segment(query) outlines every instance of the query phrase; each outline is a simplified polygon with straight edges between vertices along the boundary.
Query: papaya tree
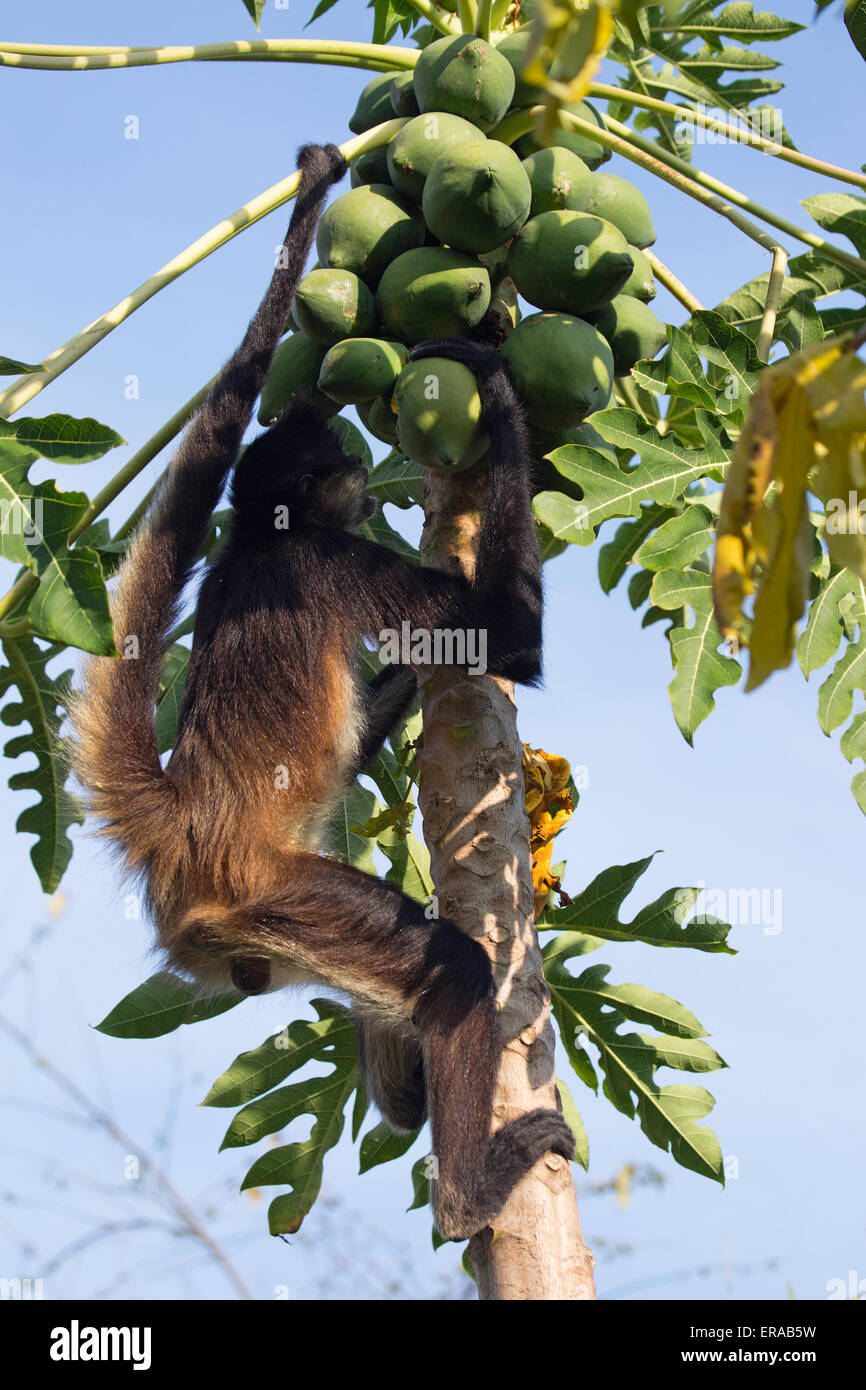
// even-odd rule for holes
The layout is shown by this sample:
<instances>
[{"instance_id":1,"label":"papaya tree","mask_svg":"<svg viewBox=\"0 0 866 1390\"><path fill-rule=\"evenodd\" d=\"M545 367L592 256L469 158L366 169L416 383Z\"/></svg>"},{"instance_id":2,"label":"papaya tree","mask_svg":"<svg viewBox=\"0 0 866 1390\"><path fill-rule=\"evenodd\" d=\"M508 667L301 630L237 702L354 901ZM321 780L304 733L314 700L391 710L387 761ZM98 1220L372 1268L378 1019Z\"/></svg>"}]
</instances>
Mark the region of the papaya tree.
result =
<instances>
[{"instance_id":1,"label":"papaya tree","mask_svg":"<svg viewBox=\"0 0 866 1390\"><path fill-rule=\"evenodd\" d=\"M474 379L460 364L439 363L443 389L431 391L428 364L408 361L412 345L440 335L480 335L505 356L532 429L535 516L544 559L596 545L600 586L608 593L623 581L643 627L662 624L670 648L672 716L690 744L721 688L739 683L748 653L747 690L797 659L805 675L828 665L817 712L825 733L844 726L843 756L866 764L866 712L852 715L855 693L866 690L866 547L862 517L866 494L866 368L857 353L866 339L866 175L801 151L774 107L776 48L803 26L739 2L692 0L678 7L607 0L372 0L370 42L249 37L230 42L153 49L0 43L3 67L86 73L167 63L224 62L227 91L237 62L329 64L343 68L359 99L342 146L353 186L332 202L259 403L258 421L269 424L299 388L316 391L337 432L370 463L369 493L381 503L424 514L419 548L377 512L367 534L409 558L471 573L486 491L485 446ZM721 1147L706 1121L715 1101L702 1085L660 1082L662 1068L702 1074L725 1066L698 1019L682 1003L578 960L612 941L729 954L727 924L696 909L697 889L673 887L625 921L621 909L652 858L604 869L585 888L564 879L553 848L580 795L565 757L521 744L513 687L429 660L419 703L345 796L329 839L332 854L387 879L482 940L496 972L504 1042L495 1113L499 1123L537 1105L563 1106L585 1168L590 1146L569 1084L598 1089L676 1164L723 1183ZM207 382L91 496L30 478L34 465L88 465L126 442L89 414L29 414L28 404L154 295L298 192L293 172L220 221L119 302L37 363L0 357L9 385L0 395L1 552L18 570L0 605L7 758L35 755L36 764L9 779L36 797L17 820L44 892L54 892L67 868L81 808L66 781L63 719L75 651L117 657L107 599L113 574L148 500L118 521L105 515L150 462L163 461L208 389ZM324 998L304 1017L239 1056L214 1082L204 1103L234 1109L223 1147L250 1146L305 1116L309 1137L260 1152L243 1186L282 1188L269 1207L271 1233L295 1232L317 1199L327 1158L349 1120L363 1169L399 1161L415 1141L369 1119L347 1011ZM466 1257L483 1299L592 1298L592 1256L582 1240L572 1176L564 1160L550 1154L517 1189L495 1224L471 1240ZM706 308L657 253L651 206L628 177L633 165L735 228L771 265ZM802 200L810 225L796 224L699 168L694 147L705 133L826 179L831 190ZM112 1038L151 1038L240 1005L239 994L202 997L184 978L162 971L115 1005L99 1027ZM155 719L162 752L171 749L193 627L186 617L171 636ZM660 283L684 310L685 322L665 325L650 306ZM428 1165L422 1158L405 1182L414 1207L426 1204ZM863 5L851 0L844 21L863 54ZM866 767L855 774L851 791L866 812ZM574 1078L555 1074L557 1035ZM258 30L265 0L243 0ZM223 518L218 512L205 551L219 543ZM311 22L338 3L320 0Z\"/></svg>"}]
</instances>

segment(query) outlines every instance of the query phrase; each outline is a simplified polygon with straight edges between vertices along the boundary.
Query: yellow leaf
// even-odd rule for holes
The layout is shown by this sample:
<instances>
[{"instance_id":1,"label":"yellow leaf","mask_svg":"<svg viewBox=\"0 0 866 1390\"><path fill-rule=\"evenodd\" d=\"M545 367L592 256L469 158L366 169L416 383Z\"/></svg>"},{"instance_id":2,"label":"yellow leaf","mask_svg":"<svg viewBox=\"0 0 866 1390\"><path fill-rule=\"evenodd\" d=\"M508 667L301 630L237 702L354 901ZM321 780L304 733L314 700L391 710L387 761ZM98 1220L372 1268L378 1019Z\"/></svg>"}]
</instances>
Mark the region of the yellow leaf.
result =
<instances>
[{"instance_id":1,"label":"yellow leaf","mask_svg":"<svg viewBox=\"0 0 866 1390\"><path fill-rule=\"evenodd\" d=\"M808 516L809 486L826 502L826 541L833 559L866 578L866 518L860 532L861 498L866 512L866 365L855 356L860 339L850 334L818 343L764 371L732 457L720 510L713 574L714 606L719 627L726 638L741 641L745 628L744 598L756 591L749 645L751 656L746 690L756 689L773 671L789 665L793 652L796 627L804 611L812 553L812 533Z\"/></svg>"}]
</instances>

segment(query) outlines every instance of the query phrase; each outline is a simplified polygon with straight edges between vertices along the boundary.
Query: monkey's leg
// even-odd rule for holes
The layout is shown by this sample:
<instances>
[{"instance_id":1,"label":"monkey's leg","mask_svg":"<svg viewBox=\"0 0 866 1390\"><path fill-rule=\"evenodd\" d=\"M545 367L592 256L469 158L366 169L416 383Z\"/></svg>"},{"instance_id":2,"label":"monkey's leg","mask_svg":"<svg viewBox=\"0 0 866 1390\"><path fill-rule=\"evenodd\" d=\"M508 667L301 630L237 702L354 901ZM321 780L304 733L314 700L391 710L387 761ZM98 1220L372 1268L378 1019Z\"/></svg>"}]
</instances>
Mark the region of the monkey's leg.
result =
<instances>
[{"instance_id":1,"label":"monkey's leg","mask_svg":"<svg viewBox=\"0 0 866 1390\"><path fill-rule=\"evenodd\" d=\"M432 1189L435 1220L442 1234L454 1240L471 1236L496 1216L514 1186L545 1153L551 1150L571 1158L574 1137L559 1113L549 1109L534 1110L503 1126L491 1139L492 1104L502 1045L496 1016L491 966L483 948L449 921L428 922L420 905L393 887L341 863L299 854L287 865L288 884L261 901L239 905L222 943L213 935L210 947L265 966L282 961L346 992L364 1008L387 1013L399 1024L412 1020L420 1032L430 1112L435 1168Z\"/></svg>"},{"instance_id":2,"label":"monkey's leg","mask_svg":"<svg viewBox=\"0 0 866 1390\"><path fill-rule=\"evenodd\" d=\"M427 1099L422 1046L418 1032L410 1025L395 1026L393 1020L369 1013L361 1013L357 1007L353 1012L359 1059L367 1093L391 1128L398 1132L410 1132L420 1129L427 1117Z\"/></svg>"}]
</instances>

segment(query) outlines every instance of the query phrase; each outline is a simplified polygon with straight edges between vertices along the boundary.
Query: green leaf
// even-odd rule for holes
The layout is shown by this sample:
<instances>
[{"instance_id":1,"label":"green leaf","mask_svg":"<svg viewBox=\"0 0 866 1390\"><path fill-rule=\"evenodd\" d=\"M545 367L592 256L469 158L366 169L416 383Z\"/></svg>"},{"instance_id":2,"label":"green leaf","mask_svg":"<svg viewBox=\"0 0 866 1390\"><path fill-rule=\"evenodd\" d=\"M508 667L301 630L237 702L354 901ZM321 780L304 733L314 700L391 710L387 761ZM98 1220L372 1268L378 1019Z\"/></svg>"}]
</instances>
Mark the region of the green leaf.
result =
<instances>
[{"instance_id":1,"label":"green leaf","mask_svg":"<svg viewBox=\"0 0 866 1390\"><path fill-rule=\"evenodd\" d=\"M366 490L381 503L391 503L403 510L424 502L424 471L421 466L401 455L397 451L393 451L373 469Z\"/></svg>"},{"instance_id":2,"label":"green leaf","mask_svg":"<svg viewBox=\"0 0 866 1390\"><path fill-rule=\"evenodd\" d=\"M260 21L261 15L265 7L266 0L242 0L247 11L254 21L256 30L260 31Z\"/></svg>"},{"instance_id":3,"label":"green leaf","mask_svg":"<svg viewBox=\"0 0 866 1390\"><path fill-rule=\"evenodd\" d=\"M696 416L703 435L704 448L687 449L670 435L663 435L653 426L646 428L632 410L616 407L594 414L592 423L606 440L629 454L638 454L641 461L635 468L623 469L607 455L583 445L567 445L554 451L549 457L559 472L582 489L583 499L580 503L557 492L540 492L533 501L533 513L558 536L578 544L592 544L595 527L610 517L638 517L645 503L668 506L680 501L686 489L706 476L718 481L727 469L730 449L722 441L721 426L702 410Z\"/></svg>"},{"instance_id":4,"label":"green leaf","mask_svg":"<svg viewBox=\"0 0 866 1390\"><path fill-rule=\"evenodd\" d=\"M354 825L363 825L372 817L379 805L373 793L355 781L338 805L327 834L328 849L336 858L375 876L376 871L372 856L374 842L350 829Z\"/></svg>"},{"instance_id":5,"label":"green leaf","mask_svg":"<svg viewBox=\"0 0 866 1390\"><path fill-rule=\"evenodd\" d=\"M162 1036L175 1030L182 1025L198 1022L217 1016L241 1002L245 996L233 990L216 995L202 996L195 986L169 971L155 974L122 999L95 1028L111 1037L144 1039Z\"/></svg>"},{"instance_id":6,"label":"green leaf","mask_svg":"<svg viewBox=\"0 0 866 1390\"><path fill-rule=\"evenodd\" d=\"M586 889L566 907L544 909L537 922L538 930L568 928L567 932L546 945L544 950L545 962L575 954L577 943L571 939L578 933L590 938L589 950L594 950L604 941L633 942L668 948L686 947L710 953L735 954L725 942L731 927L703 913L698 920L688 920L701 891L696 888L672 888L644 908L629 923L619 920L623 903L652 862L654 855L606 869L595 878ZM581 948L579 954L586 954L586 948Z\"/></svg>"},{"instance_id":7,"label":"green leaf","mask_svg":"<svg viewBox=\"0 0 866 1390\"><path fill-rule=\"evenodd\" d=\"M846 236L853 244L859 256L866 256L866 199L849 193L819 194L800 201L802 205L813 219L825 230L833 234Z\"/></svg>"},{"instance_id":8,"label":"green leaf","mask_svg":"<svg viewBox=\"0 0 866 1390\"><path fill-rule=\"evenodd\" d=\"M184 691L190 656L190 649L176 641L168 648L160 680L156 703L156 733L159 752L163 753L173 748L179 711Z\"/></svg>"},{"instance_id":9,"label":"green leaf","mask_svg":"<svg viewBox=\"0 0 866 1390\"><path fill-rule=\"evenodd\" d=\"M766 41L777 41L802 30L805 26L764 11L755 12L751 3L739 0L726 5L716 17L712 12L720 0L701 0L700 5L687 7L688 20L684 13L674 19L677 34L696 34L706 39L713 35L735 39L746 44L759 40Z\"/></svg>"},{"instance_id":10,"label":"green leaf","mask_svg":"<svg viewBox=\"0 0 866 1390\"><path fill-rule=\"evenodd\" d=\"M17 688L20 700L7 702L0 713L0 721L9 728L29 723L31 731L21 733L6 742L4 749L5 756L13 760L25 754L36 756L36 766L13 774L8 781L11 791L32 790L38 794L38 801L21 812L16 823L17 830L37 837L29 853L44 893L54 893L70 860L73 847L67 833L72 824L81 823L84 818L79 802L65 790L67 766L59 731L68 697L70 670L55 678L48 675L45 665L57 652L43 650L29 637L3 638L3 648L6 664L0 667L0 698Z\"/></svg>"},{"instance_id":11,"label":"green leaf","mask_svg":"<svg viewBox=\"0 0 866 1390\"><path fill-rule=\"evenodd\" d=\"M382 512L378 511L358 528L358 533L368 539L385 546L412 563L420 563L420 552L401 536L389 523Z\"/></svg>"},{"instance_id":12,"label":"green leaf","mask_svg":"<svg viewBox=\"0 0 866 1390\"><path fill-rule=\"evenodd\" d=\"M860 582L852 572L844 568L823 581L817 594L810 604L807 625L798 639L796 649L797 660L806 678L830 660L837 652L846 630L840 610L840 603L847 596L856 592Z\"/></svg>"},{"instance_id":13,"label":"green leaf","mask_svg":"<svg viewBox=\"0 0 866 1390\"><path fill-rule=\"evenodd\" d=\"M0 439L0 505L4 522L0 527L0 553L38 575L40 582L28 604L27 617L38 636L100 655L115 653L113 630L102 571L96 551L80 546L70 550L65 539L90 504L84 493L60 491L52 480L34 485L27 475L37 455L14 439Z\"/></svg>"},{"instance_id":14,"label":"green leaf","mask_svg":"<svg viewBox=\"0 0 866 1390\"><path fill-rule=\"evenodd\" d=\"M715 539L715 529L711 513L701 505L696 505L664 522L644 543L635 555L635 561L645 569L656 572L674 569L684 569L705 552Z\"/></svg>"},{"instance_id":15,"label":"green leaf","mask_svg":"<svg viewBox=\"0 0 866 1390\"><path fill-rule=\"evenodd\" d=\"M628 1118L637 1117L648 1138L686 1168L723 1183L724 1176L721 1152L715 1134L700 1123L712 1109L715 1101L705 1089L686 1085L659 1086L654 1073L662 1066L695 1072L714 1070L726 1065L716 1052L701 1040L705 1031L694 1015L673 999L635 984L612 985L607 980L609 966L593 966L575 978L566 970L561 953L551 960L547 970L553 1009L564 1045L573 1063L576 1053L584 1053L584 1040L598 1048L606 1096ZM632 1021L653 1025L659 1032L654 1035L619 1032L623 1024ZM578 1075L585 1069L585 1063L578 1060Z\"/></svg>"},{"instance_id":16,"label":"green leaf","mask_svg":"<svg viewBox=\"0 0 866 1390\"><path fill-rule=\"evenodd\" d=\"M91 418L77 419L65 414L53 414L42 418L22 417L15 420L0 420L0 438L14 438L25 448L33 449L43 457L56 462L76 464L92 461L103 456L106 452L126 442L117 432Z\"/></svg>"},{"instance_id":17,"label":"green leaf","mask_svg":"<svg viewBox=\"0 0 866 1390\"><path fill-rule=\"evenodd\" d=\"M349 1014L327 1001L313 1001L323 1023L321 1047L312 1060L328 1066L326 1075L310 1077L257 1099L240 1111L228 1129L221 1148L231 1148L251 1143L283 1129L304 1114L314 1118L309 1139L268 1150L253 1163L242 1183L242 1190L271 1185L286 1185L291 1191L276 1198L269 1208L269 1227L272 1235L296 1232L315 1201L321 1185L324 1160L328 1151L336 1145L343 1131L346 1105L358 1084L354 1028ZM335 1010L325 1018L326 1010Z\"/></svg>"},{"instance_id":18,"label":"green leaf","mask_svg":"<svg viewBox=\"0 0 866 1390\"><path fill-rule=\"evenodd\" d=\"M310 18L303 27L308 27L317 19L329 11L337 2L337 0L320 0Z\"/></svg>"},{"instance_id":19,"label":"green leaf","mask_svg":"<svg viewBox=\"0 0 866 1390\"><path fill-rule=\"evenodd\" d=\"M338 415L329 421L328 427L338 438L345 452L349 455L357 455L368 469L373 470L373 458L369 445L358 427L345 417Z\"/></svg>"},{"instance_id":20,"label":"green leaf","mask_svg":"<svg viewBox=\"0 0 866 1390\"><path fill-rule=\"evenodd\" d=\"M570 1091L562 1079L557 1077L557 1087L561 1101L563 1117L572 1130L575 1138L575 1149L574 1160L587 1172L589 1167L589 1142L587 1133L581 1117Z\"/></svg>"},{"instance_id":21,"label":"green leaf","mask_svg":"<svg viewBox=\"0 0 866 1390\"><path fill-rule=\"evenodd\" d=\"M411 1148L421 1131L397 1134L383 1121L381 1121L365 1134L361 1142L359 1172L362 1174L383 1163L399 1158Z\"/></svg>"},{"instance_id":22,"label":"green leaf","mask_svg":"<svg viewBox=\"0 0 866 1390\"><path fill-rule=\"evenodd\" d=\"M651 602L668 611L688 607L694 614L693 626L674 626L668 633L675 675L668 689L676 722L687 742L692 745L694 732L715 707L714 692L720 688L735 684L740 680L741 668L737 661L718 651L722 639L713 614L711 581L708 575L694 571L679 572L667 570L656 575L650 594Z\"/></svg>"},{"instance_id":23,"label":"green leaf","mask_svg":"<svg viewBox=\"0 0 866 1390\"><path fill-rule=\"evenodd\" d=\"M783 316L777 320L775 337L784 340L792 355L815 343L823 341L825 334L825 327L820 314L811 298L806 294L798 294Z\"/></svg>"},{"instance_id":24,"label":"green leaf","mask_svg":"<svg viewBox=\"0 0 866 1390\"><path fill-rule=\"evenodd\" d=\"M598 563L599 578L603 592L608 593L617 585L645 539L664 522L676 514L672 509L649 504L641 507L638 519L625 521L619 526L613 540L600 548Z\"/></svg>"},{"instance_id":25,"label":"green leaf","mask_svg":"<svg viewBox=\"0 0 866 1390\"><path fill-rule=\"evenodd\" d=\"M833 670L819 689L818 708L819 722L822 729L828 735L850 717L855 693L866 690L866 602L866 587L861 580L854 579L851 592L839 599L839 610L847 627L856 624L857 636L849 641Z\"/></svg>"},{"instance_id":26,"label":"green leaf","mask_svg":"<svg viewBox=\"0 0 866 1390\"><path fill-rule=\"evenodd\" d=\"M31 364L12 358L7 357L0 355L0 375L8 375L31 374L42 370L42 364Z\"/></svg>"},{"instance_id":27,"label":"green leaf","mask_svg":"<svg viewBox=\"0 0 866 1390\"><path fill-rule=\"evenodd\" d=\"M844 21L854 45L861 57L866 61L866 0L848 0L844 13Z\"/></svg>"},{"instance_id":28,"label":"green leaf","mask_svg":"<svg viewBox=\"0 0 866 1390\"><path fill-rule=\"evenodd\" d=\"M270 1037L258 1047L240 1054L231 1065L213 1084L201 1104L214 1107L230 1107L246 1104L263 1095L309 1062L335 1059L344 1042L343 1028L347 1015L343 1007L332 1001L320 999L312 1001L318 1016L316 1020L300 1019Z\"/></svg>"}]
</instances>

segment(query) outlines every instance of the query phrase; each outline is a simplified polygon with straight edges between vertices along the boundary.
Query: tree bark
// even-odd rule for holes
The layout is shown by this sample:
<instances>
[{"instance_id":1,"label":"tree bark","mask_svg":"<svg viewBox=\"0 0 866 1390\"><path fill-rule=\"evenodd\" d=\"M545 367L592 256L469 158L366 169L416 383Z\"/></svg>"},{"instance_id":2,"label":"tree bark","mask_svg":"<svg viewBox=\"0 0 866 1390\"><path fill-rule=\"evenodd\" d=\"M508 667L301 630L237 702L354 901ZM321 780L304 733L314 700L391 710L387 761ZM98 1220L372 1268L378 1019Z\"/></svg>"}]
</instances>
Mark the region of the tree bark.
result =
<instances>
[{"instance_id":1,"label":"tree bark","mask_svg":"<svg viewBox=\"0 0 866 1390\"><path fill-rule=\"evenodd\" d=\"M532 1108L557 1105L553 1032L534 915L529 836L513 684L487 676L469 676L453 667L438 667L425 674L421 684L424 733L420 762L419 800L440 911L484 944L494 967L504 1047L494 1106L494 1128ZM481 1300L579 1300L594 1298L593 1257L583 1242L570 1164L549 1153L515 1190L496 1222L473 1238L469 1246ZM427 473L422 551L427 562L471 574L486 489L484 466L453 477Z\"/></svg>"}]
</instances>

